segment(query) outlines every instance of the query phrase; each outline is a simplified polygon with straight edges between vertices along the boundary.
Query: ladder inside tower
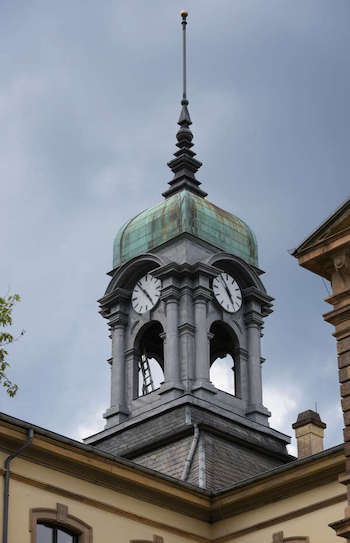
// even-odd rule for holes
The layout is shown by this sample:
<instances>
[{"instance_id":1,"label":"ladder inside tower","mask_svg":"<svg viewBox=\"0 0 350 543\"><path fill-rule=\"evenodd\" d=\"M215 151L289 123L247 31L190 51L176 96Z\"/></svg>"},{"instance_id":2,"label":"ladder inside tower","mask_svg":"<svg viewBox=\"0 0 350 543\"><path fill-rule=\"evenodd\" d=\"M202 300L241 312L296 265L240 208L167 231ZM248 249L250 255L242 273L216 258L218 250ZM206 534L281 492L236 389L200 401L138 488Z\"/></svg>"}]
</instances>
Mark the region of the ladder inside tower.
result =
<instances>
[{"instance_id":1,"label":"ladder inside tower","mask_svg":"<svg viewBox=\"0 0 350 543\"><path fill-rule=\"evenodd\" d=\"M154 391L154 384L151 371L148 357L145 351L141 356L139 360L139 369L141 370L143 379L142 390L142 395L144 395Z\"/></svg>"}]
</instances>

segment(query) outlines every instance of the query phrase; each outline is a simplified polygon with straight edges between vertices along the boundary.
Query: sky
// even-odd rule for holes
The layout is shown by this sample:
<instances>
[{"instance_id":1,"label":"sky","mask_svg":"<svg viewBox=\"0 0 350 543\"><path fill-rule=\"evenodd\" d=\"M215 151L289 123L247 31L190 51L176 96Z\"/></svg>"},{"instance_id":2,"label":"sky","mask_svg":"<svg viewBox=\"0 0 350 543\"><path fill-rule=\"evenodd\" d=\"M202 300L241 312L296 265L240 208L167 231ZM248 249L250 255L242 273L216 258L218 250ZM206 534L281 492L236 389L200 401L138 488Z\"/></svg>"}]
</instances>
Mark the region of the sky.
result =
<instances>
[{"instance_id":1,"label":"sky","mask_svg":"<svg viewBox=\"0 0 350 543\"><path fill-rule=\"evenodd\" d=\"M321 317L331 307L323 301L330 287L318 277L302 269L289 253L348 197L350 119L349 0L267 0L186 0L59 1L61 2L2 0L0 8L1 61L0 82L0 176L1 180L0 247L0 294L19 293L22 299L13 312L17 330L26 332L10 349L10 377L20 385L15 399L0 391L0 411L80 440L103 427L102 414L109 405L110 346L106 324L99 314L96 300L104 294L112 264L113 238L123 222L160 201L172 175L166 164L174 151L181 95L181 31L179 11L188 8L188 91L197 158L204 163L197 175L210 201L244 219L256 233L264 284L275 300L274 313L265 320L263 346L264 403L272 412L271 425L290 435L298 412L316 407L327 426L325 444L327 448L342 442L342 423L337 376L336 346L331 327Z\"/></svg>"}]
</instances>

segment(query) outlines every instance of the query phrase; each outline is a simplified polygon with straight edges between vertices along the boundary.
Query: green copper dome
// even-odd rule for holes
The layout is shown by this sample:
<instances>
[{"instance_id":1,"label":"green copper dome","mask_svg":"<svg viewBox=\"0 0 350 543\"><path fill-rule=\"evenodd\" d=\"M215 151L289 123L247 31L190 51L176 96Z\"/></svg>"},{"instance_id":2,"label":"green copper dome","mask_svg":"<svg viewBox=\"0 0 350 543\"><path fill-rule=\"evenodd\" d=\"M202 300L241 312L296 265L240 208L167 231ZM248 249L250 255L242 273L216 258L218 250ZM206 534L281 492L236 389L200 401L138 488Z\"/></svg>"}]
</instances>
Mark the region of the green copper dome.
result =
<instances>
[{"instance_id":1,"label":"green copper dome","mask_svg":"<svg viewBox=\"0 0 350 543\"><path fill-rule=\"evenodd\" d=\"M220 249L238 256L251 265L258 266L258 255L256 238L254 234L244 222L230 213L219 208L205 199L187 190L183 190L174 194L155 206L140 213L125 224L118 233L114 241L113 258L113 269L137 256L151 251L155 248L183 233L188 233L207 242Z\"/></svg>"}]
</instances>

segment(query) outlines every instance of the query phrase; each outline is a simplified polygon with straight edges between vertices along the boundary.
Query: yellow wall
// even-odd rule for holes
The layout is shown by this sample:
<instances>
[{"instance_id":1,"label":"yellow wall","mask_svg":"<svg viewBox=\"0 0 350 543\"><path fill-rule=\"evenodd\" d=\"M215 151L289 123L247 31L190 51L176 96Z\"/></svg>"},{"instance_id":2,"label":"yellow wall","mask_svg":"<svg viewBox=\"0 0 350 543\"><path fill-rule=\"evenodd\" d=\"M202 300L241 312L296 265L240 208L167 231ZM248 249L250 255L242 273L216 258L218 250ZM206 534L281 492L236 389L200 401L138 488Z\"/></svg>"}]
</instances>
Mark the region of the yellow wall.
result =
<instances>
[{"instance_id":1,"label":"yellow wall","mask_svg":"<svg viewBox=\"0 0 350 543\"><path fill-rule=\"evenodd\" d=\"M216 523L213 530L213 538L224 538L228 541L238 541L242 543L271 543L273 533L283 531L285 537L298 536L310 536L310 543L340 543L334 532L327 524L343 518L346 505L344 486L337 482L334 482L282 500ZM338 497L343 499L339 504L327 505L328 499ZM266 523L272 524L259 530L257 524ZM278 518L292 514L296 515L291 519L287 520ZM310 513L309 509L315 504L319 504L317 510ZM245 535L237 535L245 531L255 530ZM303 508L307 509L303 515Z\"/></svg>"},{"instance_id":2,"label":"yellow wall","mask_svg":"<svg viewBox=\"0 0 350 543\"><path fill-rule=\"evenodd\" d=\"M29 522L29 512L31 508L45 507L55 509L58 502L67 505L70 513L93 527L93 543L105 543L109 541L128 541L132 539L152 539L154 534L162 536L170 543L177 543L186 539L159 528L159 523L169 525L170 528L179 529L199 535L208 536L208 524L160 507L91 483L59 472L55 470L18 458L11 463L11 471L14 476L23 476L33 480L38 483L48 483L60 489L57 494L15 479L11 479L10 494L9 543L30 543ZM80 496L95 500L101 504L111 505L121 510L120 514L112 513L96 507L82 503ZM124 515L129 513L143 517L146 521L127 519ZM77 494L77 500L61 495L66 490ZM0 464L4 463L5 455L0 454ZM150 527L147 523L154 523Z\"/></svg>"},{"instance_id":3,"label":"yellow wall","mask_svg":"<svg viewBox=\"0 0 350 543\"><path fill-rule=\"evenodd\" d=\"M12 462L11 469L14 477L11 481L10 498L9 543L30 543L29 520L29 512L31 508L44 507L55 509L58 502L67 505L70 513L93 527L93 543L126 542L132 539L152 539L154 534L164 537L164 543L181 543L185 541L207 541L216 539L218 543L229 541L239 541L239 543L272 543L272 533L284 531L285 537L296 536L310 536L310 543L334 543L338 541L333 530L328 527L328 523L341 519L345 508L344 485L334 482L306 492L212 524L194 519L190 517L115 491L21 458L17 458ZM321 507L315 511L299 515L300 510L338 496L343 500L339 503ZM278 517L295 512L298 516L288 520L278 521ZM95 505L82 503L85 497L96 501ZM120 512L112 512L104 510L108 506L119 508ZM253 528L263 522L269 522L269 526L259 529ZM5 454L0 452L0 466L4 466ZM46 484L57 488L57 492L44 488ZM1 477L0 500L3 495L3 481ZM64 495L65 492L74 493L76 497ZM127 518L131 514L142 518ZM2 503L0 509L2 515Z\"/></svg>"}]
</instances>

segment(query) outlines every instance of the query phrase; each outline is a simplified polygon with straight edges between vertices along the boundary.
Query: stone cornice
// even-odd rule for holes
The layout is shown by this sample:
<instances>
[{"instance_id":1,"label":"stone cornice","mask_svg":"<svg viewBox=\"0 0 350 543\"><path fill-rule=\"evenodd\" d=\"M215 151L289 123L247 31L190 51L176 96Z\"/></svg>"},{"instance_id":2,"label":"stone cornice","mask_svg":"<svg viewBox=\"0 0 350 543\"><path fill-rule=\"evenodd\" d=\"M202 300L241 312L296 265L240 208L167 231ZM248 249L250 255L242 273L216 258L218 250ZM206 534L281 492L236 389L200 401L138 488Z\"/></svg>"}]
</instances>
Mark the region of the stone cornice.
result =
<instances>
[{"instance_id":1,"label":"stone cornice","mask_svg":"<svg viewBox=\"0 0 350 543\"><path fill-rule=\"evenodd\" d=\"M344 291L332 296L326 298L325 301L331 305L336 306L343 306L350 302L350 289L348 289Z\"/></svg>"},{"instance_id":2,"label":"stone cornice","mask_svg":"<svg viewBox=\"0 0 350 543\"><path fill-rule=\"evenodd\" d=\"M274 300L274 298L270 296L253 286L251 286L243 290L243 296L245 301L251 301L249 300L257 301L262 304L264 304L271 307Z\"/></svg>"},{"instance_id":3,"label":"stone cornice","mask_svg":"<svg viewBox=\"0 0 350 543\"><path fill-rule=\"evenodd\" d=\"M106 295L98 300L100 307L100 313L103 317L108 318L110 310L113 305L128 305L130 301L131 296L131 292L132 291L120 288L116 288L112 293Z\"/></svg>"},{"instance_id":4,"label":"stone cornice","mask_svg":"<svg viewBox=\"0 0 350 543\"><path fill-rule=\"evenodd\" d=\"M199 274L197 273L201 273L209 277L215 277L218 273L217 268L207 264L201 262L192 265L187 263L181 264L175 262L171 262L152 271L152 275L156 277L162 278L171 277L183 278L187 276L193 278Z\"/></svg>"},{"instance_id":5,"label":"stone cornice","mask_svg":"<svg viewBox=\"0 0 350 543\"><path fill-rule=\"evenodd\" d=\"M345 251L350 252L350 227L319 241L313 245L301 251L296 251L292 253L298 260L300 265L318 275L330 280L334 269L334 257L339 254Z\"/></svg>"},{"instance_id":6,"label":"stone cornice","mask_svg":"<svg viewBox=\"0 0 350 543\"><path fill-rule=\"evenodd\" d=\"M273 298L255 287L248 287L242 291L243 297L245 303L250 302L250 301L259 303L261 306L261 316L265 317L272 313L273 309L272 310L273 304L274 298Z\"/></svg>"},{"instance_id":7,"label":"stone cornice","mask_svg":"<svg viewBox=\"0 0 350 543\"><path fill-rule=\"evenodd\" d=\"M345 322L348 322L348 327L350 331L350 303L347 304L347 305L333 310L323 315L323 317L325 321L330 323L335 326L337 326Z\"/></svg>"}]
</instances>

